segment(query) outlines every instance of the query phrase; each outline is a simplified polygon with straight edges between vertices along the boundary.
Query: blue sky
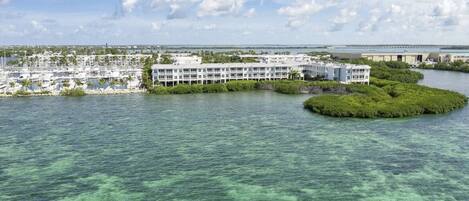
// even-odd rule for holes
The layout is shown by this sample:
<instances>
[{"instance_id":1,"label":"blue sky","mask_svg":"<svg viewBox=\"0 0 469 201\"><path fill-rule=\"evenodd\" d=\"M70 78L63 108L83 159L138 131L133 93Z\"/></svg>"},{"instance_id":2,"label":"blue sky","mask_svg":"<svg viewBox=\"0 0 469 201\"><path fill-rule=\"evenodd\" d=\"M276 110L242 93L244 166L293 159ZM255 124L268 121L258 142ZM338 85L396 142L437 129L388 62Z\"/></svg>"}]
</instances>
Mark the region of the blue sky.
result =
<instances>
[{"instance_id":1,"label":"blue sky","mask_svg":"<svg viewBox=\"0 0 469 201\"><path fill-rule=\"evenodd\" d=\"M24 44L30 45L53 44L224 44L397 44L409 43L414 44L469 44L469 0L290 0L0 0L0 45Z\"/></svg>"}]
</instances>

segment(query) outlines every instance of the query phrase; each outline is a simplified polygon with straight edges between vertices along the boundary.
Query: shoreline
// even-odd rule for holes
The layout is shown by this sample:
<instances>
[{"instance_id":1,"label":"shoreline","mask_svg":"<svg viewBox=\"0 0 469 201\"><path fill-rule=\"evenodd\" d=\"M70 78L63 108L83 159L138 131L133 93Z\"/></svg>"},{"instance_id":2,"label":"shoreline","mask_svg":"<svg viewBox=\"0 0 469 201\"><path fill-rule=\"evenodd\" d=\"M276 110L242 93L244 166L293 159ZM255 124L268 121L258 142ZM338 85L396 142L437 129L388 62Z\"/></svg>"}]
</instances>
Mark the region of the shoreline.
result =
<instances>
[{"instance_id":1,"label":"shoreline","mask_svg":"<svg viewBox=\"0 0 469 201\"><path fill-rule=\"evenodd\" d=\"M85 90L86 95L95 96L106 96L115 95L136 94L140 94L145 93L148 91L144 89L136 89L128 90L130 89L126 89L124 90ZM34 94L33 92L29 95L20 95L6 94L4 93L0 94L0 98L7 98L26 97L49 97L47 96L54 97L61 96L59 92L53 92L46 94Z\"/></svg>"}]
</instances>

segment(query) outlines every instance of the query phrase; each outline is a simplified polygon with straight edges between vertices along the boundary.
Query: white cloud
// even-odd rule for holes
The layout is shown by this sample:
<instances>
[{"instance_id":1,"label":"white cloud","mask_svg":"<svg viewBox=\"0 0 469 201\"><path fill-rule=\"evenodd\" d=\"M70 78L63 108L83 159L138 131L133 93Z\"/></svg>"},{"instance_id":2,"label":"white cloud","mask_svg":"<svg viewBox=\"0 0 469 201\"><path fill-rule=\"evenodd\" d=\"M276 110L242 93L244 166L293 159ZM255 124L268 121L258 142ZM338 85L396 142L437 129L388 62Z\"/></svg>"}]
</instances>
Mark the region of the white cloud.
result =
<instances>
[{"instance_id":1,"label":"white cloud","mask_svg":"<svg viewBox=\"0 0 469 201\"><path fill-rule=\"evenodd\" d=\"M0 0L0 5L5 5L9 3L11 1L9 0Z\"/></svg>"},{"instance_id":2,"label":"white cloud","mask_svg":"<svg viewBox=\"0 0 469 201\"><path fill-rule=\"evenodd\" d=\"M254 8L249 9L247 12L245 12L243 16L246 17L251 18L255 16L256 14L256 9Z\"/></svg>"},{"instance_id":3,"label":"white cloud","mask_svg":"<svg viewBox=\"0 0 469 201\"><path fill-rule=\"evenodd\" d=\"M322 10L330 5L329 3L319 3L315 0L297 0L290 5L279 8L277 12L282 15L286 15L288 18L288 22L287 26L292 28L296 28L306 23L306 22L311 14L312 15Z\"/></svg>"},{"instance_id":4,"label":"white cloud","mask_svg":"<svg viewBox=\"0 0 469 201\"><path fill-rule=\"evenodd\" d=\"M19 30L17 26L11 24L7 24L9 25L0 26L0 36L5 37L23 37L27 34L25 30Z\"/></svg>"},{"instance_id":5,"label":"white cloud","mask_svg":"<svg viewBox=\"0 0 469 201\"><path fill-rule=\"evenodd\" d=\"M187 16L191 9L193 9L195 4L200 2L200 0L152 0L151 3L151 7L157 9L169 9L169 14L167 15L167 19L176 19L183 18L187 17Z\"/></svg>"},{"instance_id":6,"label":"white cloud","mask_svg":"<svg viewBox=\"0 0 469 201\"><path fill-rule=\"evenodd\" d=\"M152 28L154 31L160 31L162 26L163 25L159 22L153 22L152 24L151 22Z\"/></svg>"},{"instance_id":7,"label":"white cloud","mask_svg":"<svg viewBox=\"0 0 469 201\"><path fill-rule=\"evenodd\" d=\"M33 20L32 19L31 24L35 30L42 32L46 32L49 30L46 27L37 21L35 20Z\"/></svg>"},{"instance_id":8,"label":"white cloud","mask_svg":"<svg viewBox=\"0 0 469 201\"><path fill-rule=\"evenodd\" d=\"M132 11L135 7L139 0L122 0L122 6L124 10L128 12L132 12Z\"/></svg>"},{"instance_id":9,"label":"white cloud","mask_svg":"<svg viewBox=\"0 0 469 201\"><path fill-rule=\"evenodd\" d=\"M468 7L469 1L467 0L442 0L437 4L433 10L433 16L440 21L440 25L444 27L449 26L455 26L460 24L463 20L467 20L469 14L469 10Z\"/></svg>"},{"instance_id":10,"label":"white cloud","mask_svg":"<svg viewBox=\"0 0 469 201\"><path fill-rule=\"evenodd\" d=\"M278 12L279 13L283 15L287 15L289 17L298 17L310 15L315 13L323 9L324 8L322 4L316 3L316 1L314 0L309 1L307 0L296 0L293 4L279 9Z\"/></svg>"},{"instance_id":11,"label":"white cloud","mask_svg":"<svg viewBox=\"0 0 469 201\"><path fill-rule=\"evenodd\" d=\"M198 13L196 14L200 17L207 16L218 16L230 14L234 14L238 13L243 6L245 2L245 0L204 0L200 3Z\"/></svg>"},{"instance_id":12,"label":"white cloud","mask_svg":"<svg viewBox=\"0 0 469 201\"><path fill-rule=\"evenodd\" d=\"M212 30L216 29L217 25L215 24L208 24L210 25L206 25L202 28L205 30Z\"/></svg>"},{"instance_id":13,"label":"white cloud","mask_svg":"<svg viewBox=\"0 0 469 201\"><path fill-rule=\"evenodd\" d=\"M342 30L344 26L354 19L357 15L357 13L354 9L344 8L340 10L340 14L333 19L333 25L330 31L334 32Z\"/></svg>"}]
</instances>

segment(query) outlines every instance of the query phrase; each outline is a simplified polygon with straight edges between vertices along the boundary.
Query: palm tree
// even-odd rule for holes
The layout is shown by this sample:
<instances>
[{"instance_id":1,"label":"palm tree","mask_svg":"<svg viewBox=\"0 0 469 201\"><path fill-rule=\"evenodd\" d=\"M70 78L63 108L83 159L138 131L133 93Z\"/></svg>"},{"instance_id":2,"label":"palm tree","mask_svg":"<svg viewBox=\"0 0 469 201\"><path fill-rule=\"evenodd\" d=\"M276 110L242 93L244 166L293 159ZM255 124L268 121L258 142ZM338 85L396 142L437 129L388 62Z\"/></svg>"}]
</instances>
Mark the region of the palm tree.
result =
<instances>
[{"instance_id":1,"label":"palm tree","mask_svg":"<svg viewBox=\"0 0 469 201\"><path fill-rule=\"evenodd\" d=\"M14 82L10 82L9 84L11 88L15 87L16 85L16 83Z\"/></svg>"},{"instance_id":2,"label":"palm tree","mask_svg":"<svg viewBox=\"0 0 469 201\"><path fill-rule=\"evenodd\" d=\"M99 79L99 81L98 82L100 87L103 87L106 83L107 81L104 79Z\"/></svg>"},{"instance_id":3,"label":"palm tree","mask_svg":"<svg viewBox=\"0 0 469 201\"><path fill-rule=\"evenodd\" d=\"M294 69L289 73L289 79L292 80L299 80L301 76L300 72L298 70Z\"/></svg>"},{"instance_id":4,"label":"palm tree","mask_svg":"<svg viewBox=\"0 0 469 201\"><path fill-rule=\"evenodd\" d=\"M31 80L27 79L23 80L22 79L21 83L23 90L24 90L26 91L30 86L31 88L32 84Z\"/></svg>"}]
</instances>

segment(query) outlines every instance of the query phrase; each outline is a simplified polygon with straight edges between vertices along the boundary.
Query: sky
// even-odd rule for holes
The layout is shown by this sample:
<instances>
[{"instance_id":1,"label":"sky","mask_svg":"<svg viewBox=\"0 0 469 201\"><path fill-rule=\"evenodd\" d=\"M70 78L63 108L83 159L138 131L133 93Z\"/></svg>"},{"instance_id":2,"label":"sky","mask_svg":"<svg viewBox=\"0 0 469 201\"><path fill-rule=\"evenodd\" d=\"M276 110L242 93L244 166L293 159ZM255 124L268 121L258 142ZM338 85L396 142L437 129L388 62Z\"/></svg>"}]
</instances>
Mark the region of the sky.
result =
<instances>
[{"instance_id":1,"label":"sky","mask_svg":"<svg viewBox=\"0 0 469 201\"><path fill-rule=\"evenodd\" d=\"M469 0L0 0L0 45L95 45L106 44L119 45L136 44L183 45L187 44L202 45L290 44L438 44L469 45Z\"/></svg>"}]
</instances>

